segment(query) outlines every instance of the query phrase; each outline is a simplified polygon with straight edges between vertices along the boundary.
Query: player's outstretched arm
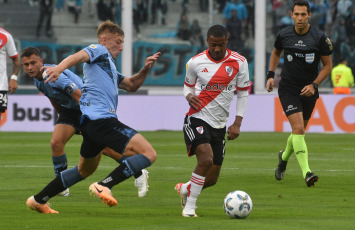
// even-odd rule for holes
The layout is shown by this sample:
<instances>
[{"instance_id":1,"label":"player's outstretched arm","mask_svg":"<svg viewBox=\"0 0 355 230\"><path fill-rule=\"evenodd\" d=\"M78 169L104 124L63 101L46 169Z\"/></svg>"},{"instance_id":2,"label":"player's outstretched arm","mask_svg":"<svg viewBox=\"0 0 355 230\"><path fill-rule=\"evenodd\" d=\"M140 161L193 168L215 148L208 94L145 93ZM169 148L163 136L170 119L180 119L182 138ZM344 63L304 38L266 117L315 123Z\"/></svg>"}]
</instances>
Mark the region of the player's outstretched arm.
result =
<instances>
[{"instance_id":1,"label":"player's outstretched arm","mask_svg":"<svg viewBox=\"0 0 355 230\"><path fill-rule=\"evenodd\" d=\"M123 89L129 92L134 92L138 90L144 82L153 66L160 55L162 53L158 52L153 55L146 58L144 67L136 74L133 76L129 78L130 77L125 77L123 81L119 84L119 88Z\"/></svg>"},{"instance_id":2,"label":"player's outstretched arm","mask_svg":"<svg viewBox=\"0 0 355 230\"><path fill-rule=\"evenodd\" d=\"M69 56L56 66L50 67L42 67L41 70L45 70L45 71L48 76L45 81L45 83L50 82L48 81L54 82L58 79L60 75L64 70L69 68L79 63L81 63L86 62L90 60L90 58L87 52L83 50L80 51L70 56Z\"/></svg>"}]
</instances>

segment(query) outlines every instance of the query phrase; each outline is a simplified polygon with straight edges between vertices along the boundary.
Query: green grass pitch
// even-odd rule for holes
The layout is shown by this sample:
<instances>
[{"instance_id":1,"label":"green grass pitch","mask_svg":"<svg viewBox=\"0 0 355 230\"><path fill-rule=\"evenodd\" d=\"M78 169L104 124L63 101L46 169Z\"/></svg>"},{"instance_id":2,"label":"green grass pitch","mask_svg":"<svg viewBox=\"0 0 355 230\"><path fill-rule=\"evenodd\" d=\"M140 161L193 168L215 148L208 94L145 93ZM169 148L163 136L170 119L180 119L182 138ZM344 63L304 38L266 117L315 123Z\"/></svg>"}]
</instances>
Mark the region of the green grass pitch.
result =
<instances>
[{"instance_id":1,"label":"green grass pitch","mask_svg":"<svg viewBox=\"0 0 355 230\"><path fill-rule=\"evenodd\" d=\"M70 197L55 197L50 200L51 207L61 213L49 215L40 214L26 208L25 202L28 197L40 191L54 176L50 146L51 133L0 133L0 229L58 229L62 230L89 229L208 229L218 230L233 229L354 229L355 219L355 139L353 134L306 134L306 140L310 154L309 161L311 169L320 177L314 188L308 188L305 183L295 156L291 157L284 179L278 182L274 177L274 170L278 162L278 151L284 148L289 133L244 133L236 140L227 142L226 155L218 183L202 192L197 202L197 210L198 218L185 218L181 216L180 200L174 188L176 183L188 181L196 163L195 157L187 158L182 132L158 131L159 132L141 132L152 144L158 153L157 161L148 170L150 188L146 198L138 198L133 177L115 187L111 190L118 201L118 206L111 208L102 203L98 198L89 196L88 188L91 183L101 180L118 165L111 158L103 157L99 168L92 176L70 188ZM223 212L223 199L230 191L241 190L248 192L253 201L253 209L249 217L243 220L231 219ZM81 136L74 136L67 145L66 150L70 168L78 163L81 140Z\"/></svg>"}]
</instances>

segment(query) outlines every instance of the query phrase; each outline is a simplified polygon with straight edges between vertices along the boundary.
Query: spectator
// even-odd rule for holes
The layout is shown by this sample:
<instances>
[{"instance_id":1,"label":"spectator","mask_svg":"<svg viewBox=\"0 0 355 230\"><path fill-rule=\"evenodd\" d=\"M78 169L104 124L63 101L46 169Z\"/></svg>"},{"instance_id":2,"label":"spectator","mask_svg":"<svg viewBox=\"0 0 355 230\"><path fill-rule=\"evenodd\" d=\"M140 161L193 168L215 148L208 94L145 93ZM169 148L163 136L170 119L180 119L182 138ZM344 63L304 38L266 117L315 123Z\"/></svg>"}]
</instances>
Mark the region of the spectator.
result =
<instances>
[{"instance_id":1,"label":"spectator","mask_svg":"<svg viewBox=\"0 0 355 230\"><path fill-rule=\"evenodd\" d=\"M42 24L44 21L45 25L45 33L47 37L51 38L53 37L51 21L52 17L53 9L53 0L40 0L40 7L39 18L38 20L36 34L37 38L39 38L40 37Z\"/></svg>"},{"instance_id":2,"label":"spectator","mask_svg":"<svg viewBox=\"0 0 355 230\"><path fill-rule=\"evenodd\" d=\"M191 26L191 32L190 41L192 45L204 46L204 39L202 34L202 30L197 19L194 19Z\"/></svg>"},{"instance_id":3,"label":"spectator","mask_svg":"<svg viewBox=\"0 0 355 230\"><path fill-rule=\"evenodd\" d=\"M64 4L65 0L56 0L56 8L57 12L59 12L63 10L64 6Z\"/></svg>"},{"instance_id":4,"label":"spectator","mask_svg":"<svg viewBox=\"0 0 355 230\"><path fill-rule=\"evenodd\" d=\"M346 30L348 37L350 43L354 43L355 41L355 8L354 6L351 12L352 12L346 19Z\"/></svg>"},{"instance_id":5,"label":"spectator","mask_svg":"<svg viewBox=\"0 0 355 230\"><path fill-rule=\"evenodd\" d=\"M107 20L114 21L114 18L112 10L111 10L114 6L114 2L112 1L106 2L103 0L99 0L97 4L97 12L99 21L105 21Z\"/></svg>"},{"instance_id":6,"label":"spectator","mask_svg":"<svg viewBox=\"0 0 355 230\"><path fill-rule=\"evenodd\" d=\"M77 25L79 18L79 16L81 12L82 4L82 0L67 0L67 4L69 12L73 14L74 16L74 21Z\"/></svg>"},{"instance_id":7,"label":"spectator","mask_svg":"<svg viewBox=\"0 0 355 230\"><path fill-rule=\"evenodd\" d=\"M164 25L166 24L166 20L165 19L167 11L168 11L167 0L152 0L151 8L152 16L151 21L152 19L151 24L156 24L157 14L160 14L161 16L161 24Z\"/></svg>"},{"instance_id":8,"label":"spectator","mask_svg":"<svg viewBox=\"0 0 355 230\"><path fill-rule=\"evenodd\" d=\"M191 35L191 31L190 26L187 15L188 14L183 12L180 17L180 19L177 26L177 37L183 40L189 40Z\"/></svg>"},{"instance_id":9,"label":"spectator","mask_svg":"<svg viewBox=\"0 0 355 230\"><path fill-rule=\"evenodd\" d=\"M228 32L229 36L228 40L229 40L228 46L230 47L228 48L234 51L240 50L243 46L244 44L242 36L243 32L242 22L241 21L238 17L238 14L236 9L233 9L231 18L228 19L226 24L226 28Z\"/></svg>"}]
</instances>

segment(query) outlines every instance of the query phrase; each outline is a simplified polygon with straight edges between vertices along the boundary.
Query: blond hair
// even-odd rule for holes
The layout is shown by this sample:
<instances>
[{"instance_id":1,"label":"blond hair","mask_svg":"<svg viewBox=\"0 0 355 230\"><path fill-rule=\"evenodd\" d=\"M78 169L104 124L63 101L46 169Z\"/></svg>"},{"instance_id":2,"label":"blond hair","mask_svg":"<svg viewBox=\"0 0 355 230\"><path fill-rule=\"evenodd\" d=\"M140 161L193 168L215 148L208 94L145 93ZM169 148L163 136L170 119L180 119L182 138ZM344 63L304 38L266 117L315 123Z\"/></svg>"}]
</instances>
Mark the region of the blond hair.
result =
<instances>
[{"instance_id":1,"label":"blond hair","mask_svg":"<svg viewBox=\"0 0 355 230\"><path fill-rule=\"evenodd\" d=\"M96 32L98 40L102 34L103 35L105 33L116 34L116 33L120 35L124 36L124 31L116 24L109 20L107 20L103 22L98 26L97 33Z\"/></svg>"}]
</instances>

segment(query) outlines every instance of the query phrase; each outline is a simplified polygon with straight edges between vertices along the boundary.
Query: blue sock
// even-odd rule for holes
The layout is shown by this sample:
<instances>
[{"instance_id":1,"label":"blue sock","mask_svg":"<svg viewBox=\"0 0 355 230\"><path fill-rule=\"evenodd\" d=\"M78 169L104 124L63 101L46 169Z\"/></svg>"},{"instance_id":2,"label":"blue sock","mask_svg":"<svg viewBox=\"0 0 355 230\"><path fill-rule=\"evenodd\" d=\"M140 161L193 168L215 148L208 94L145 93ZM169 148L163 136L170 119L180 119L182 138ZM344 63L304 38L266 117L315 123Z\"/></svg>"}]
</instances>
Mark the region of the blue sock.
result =
<instances>
[{"instance_id":1,"label":"blue sock","mask_svg":"<svg viewBox=\"0 0 355 230\"><path fill-rule=\"evenodd\" d=\"M125 160L124 161L129 169L135 174L141 171L141 170L146 168L150 166L151 164L150 160L142 154L138 154L131 157L130 157Z\"/></svg>"},{"instance_id":2,"label":"blue sock","mask_svg":"<svg viewBox=\"0 0 355 230\"><path fill-rule=\"evenodd\" d=\"M69 169L62 172L61 173L61 177L63 184L64 187L66 188L70 187L75 184L85 179L80 174L78 170L78 166L74 166L76 167Z\"/></svg>"},{"instance_id":3,"label":"blue sock","mask_svg":"<svg viewBox=\"0 0 355 230\"><path fill-rule=\"evenodd\" d=\"M67 161L67 157L65 153L63 154L65 155L59 156L52 156L52 160L54 167L55 176L58 176L60 173L61 172L67 169L68 164Z\"/></svg>"}]
</instances>

